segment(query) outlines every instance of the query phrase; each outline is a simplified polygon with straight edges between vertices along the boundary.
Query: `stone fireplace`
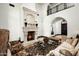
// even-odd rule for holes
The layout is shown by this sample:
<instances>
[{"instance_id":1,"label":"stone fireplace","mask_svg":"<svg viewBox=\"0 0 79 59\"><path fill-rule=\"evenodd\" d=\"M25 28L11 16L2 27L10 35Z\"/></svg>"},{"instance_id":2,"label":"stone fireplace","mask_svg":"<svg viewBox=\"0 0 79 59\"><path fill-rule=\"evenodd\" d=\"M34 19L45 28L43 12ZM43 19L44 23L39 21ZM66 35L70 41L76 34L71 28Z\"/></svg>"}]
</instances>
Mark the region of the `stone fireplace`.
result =
<instances>
[{"instance_id":1,"label":"stone fireplace","mask_svg":"<svg viewBox=\"0 0 79 59\"><path fill-rule=\"evenodd\" d=\"M38 32L38 28L36 24L28 24L27 22L27 27L24 27L23 31L24 29L24 38L25 42L35 40L37 37Z\"/></svg>"},{"instance_id":2,"label":"stone fireplace","mask_svg":"<svg viewBox=\"0 0 79 59\"><path fill-rule=\"evenodd\" d=\"M36 12L31 10L24 7L23 9L24 11L24 25L23 29L24 35L24 41L25 43L29 41L35 40L37 38L38 30L37 15L37 13Z\"/></svg>"}]
</instances>

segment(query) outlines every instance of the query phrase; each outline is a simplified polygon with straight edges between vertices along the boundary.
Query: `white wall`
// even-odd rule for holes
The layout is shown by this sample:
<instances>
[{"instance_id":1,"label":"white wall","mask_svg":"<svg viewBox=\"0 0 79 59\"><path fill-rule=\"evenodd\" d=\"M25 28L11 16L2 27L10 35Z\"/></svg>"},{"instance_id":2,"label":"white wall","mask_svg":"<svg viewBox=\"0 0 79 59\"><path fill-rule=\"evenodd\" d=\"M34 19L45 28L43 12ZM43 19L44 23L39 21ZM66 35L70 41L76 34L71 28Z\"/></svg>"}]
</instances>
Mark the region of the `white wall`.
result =
<instances>
[{"instance_id":1,"label":"white wall","mask_svg":"<svg viewBox=\"0 0 79 59\"><path fill-rule=\"evenodd\" d=\"M8 21L9 19L9 24L10 36L10 40L18 40L20 36L21 40L23 40L23 32L22 23L23 25L22 20L24 20L20 17L22 17L21 13L22 15L21 10L21 5L19 4L13 4L16 6L14 7L9 6L9 16Z\"/></svg>"},{"instance_id":2,"label":"white wall","mask_svg":"<svg viewBox=\"0 0 79 59\"><path fill-rule=\"evenodd\" d=\"M8 29L8 13L9 7L8 9L8 4L4 3L6 4L3 3L0 3L0 28L4 29Z\"/></svg>"},{"instance_id":3,"label":"white wall","mask_svg":"<svg viewBox=\"0 0 79 59\"><path fill-rule=\"evenodd\" d=\"M68 36L75 36L78 32L79 34L79 4L75 4L75 7L70 8L59 12L45 17L44 20L44 28L43 32L44 30L44 35L49 36L51 33L51 22L57 17L61 17L65 19L66 21L67 19L68 27Z\"/></svg>"},{"instance_id":4,"label":"white wall","mask_svg":"<svg viewBox=\"0 0 79 59\"><path fill-rule=\"evenodd\" d=\"M36 10L39 15L38 17L37 15L38 23L38 35L41 36L39 35L44 35L44 33L43 28L44 30L43 25L44 20L45 14L46 16L45 9L46 9L44 3L39 3L37 4L36 5Z\"/></svg>"}]
</instances>

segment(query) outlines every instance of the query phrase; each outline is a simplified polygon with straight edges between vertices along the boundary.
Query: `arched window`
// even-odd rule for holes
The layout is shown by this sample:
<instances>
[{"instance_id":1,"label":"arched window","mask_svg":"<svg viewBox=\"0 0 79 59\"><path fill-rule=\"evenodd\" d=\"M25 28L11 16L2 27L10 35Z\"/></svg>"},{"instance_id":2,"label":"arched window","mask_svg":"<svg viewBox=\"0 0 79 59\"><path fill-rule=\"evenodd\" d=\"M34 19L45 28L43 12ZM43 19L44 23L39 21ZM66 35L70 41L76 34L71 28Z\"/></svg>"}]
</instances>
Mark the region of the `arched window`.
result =
<instances>
[{"instance_id":1,"label":"arched window","mask_svg":"<svg viewBox=\"0 0 79 59\"><path fill-rule=\"evenodd\" d=\"M67 9L74 6L74 4L72 3L49 3L48 7L47 8L47 15L53 14L60 11Z\"/></svg>"}]
</instances>

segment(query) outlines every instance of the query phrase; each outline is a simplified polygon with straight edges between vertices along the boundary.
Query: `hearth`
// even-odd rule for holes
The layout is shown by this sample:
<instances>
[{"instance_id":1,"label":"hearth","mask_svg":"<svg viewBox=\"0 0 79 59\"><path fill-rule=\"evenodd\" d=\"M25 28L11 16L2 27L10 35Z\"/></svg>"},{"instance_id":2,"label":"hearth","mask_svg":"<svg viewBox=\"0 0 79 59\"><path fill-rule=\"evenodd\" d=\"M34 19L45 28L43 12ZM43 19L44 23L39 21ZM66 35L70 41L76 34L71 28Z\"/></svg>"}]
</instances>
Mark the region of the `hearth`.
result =
<instances>
[{"instance_id":1,"label":"hearth","mask_svg":"<svg viewBox=\"0 0 79 59\"><path fill-rule=\"evenodd\" d=\"M35 38L35 31L28 31L27 40L28 41L36 39Z\"/></svg>"}]
</instances>

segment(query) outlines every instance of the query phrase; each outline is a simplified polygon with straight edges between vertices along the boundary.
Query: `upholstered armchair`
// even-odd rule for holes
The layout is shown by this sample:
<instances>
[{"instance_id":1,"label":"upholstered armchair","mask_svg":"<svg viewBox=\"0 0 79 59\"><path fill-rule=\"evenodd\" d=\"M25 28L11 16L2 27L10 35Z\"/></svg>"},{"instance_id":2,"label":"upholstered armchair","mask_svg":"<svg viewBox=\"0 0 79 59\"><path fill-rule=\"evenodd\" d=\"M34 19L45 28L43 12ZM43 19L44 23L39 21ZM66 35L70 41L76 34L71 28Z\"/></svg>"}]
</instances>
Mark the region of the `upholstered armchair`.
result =
<instances>
[{"instance_id":1,"label":"upholstered armchair","mask_svg":"<svg viewBox=\"0 0 79 59\"><path fill-rule=\"evenodd\" d=\"M12 56L17 55L17 53L24 50L24 46L22 44L23 42L19 40L15 40L17 41L10 41L9 44L9 49L11 53Z\"/></svg>"},{"instance_id":2,"label":"upholstered armchair","mask_svg":"<svg viewBox=\"0 0 79 59\"><path fill-rule=\"evenodd\" d=\"M6 56L7 54L8 45L9 37L9 30L4 29L0 29L0 56Z\"/></svg>"}]
</instances>

